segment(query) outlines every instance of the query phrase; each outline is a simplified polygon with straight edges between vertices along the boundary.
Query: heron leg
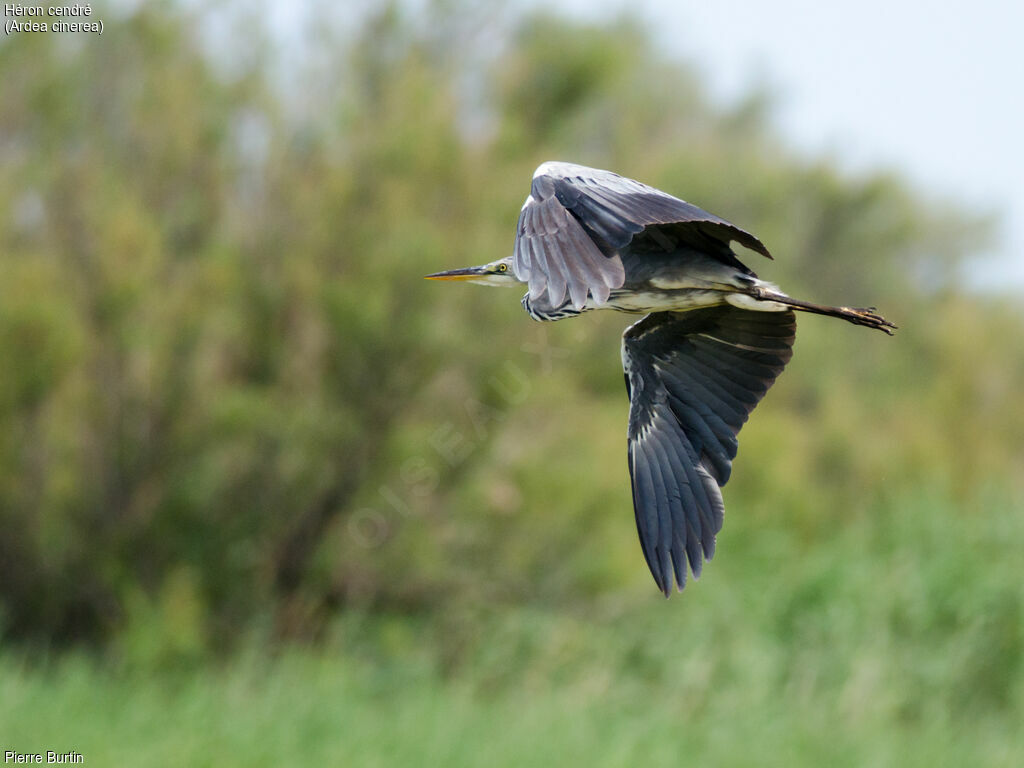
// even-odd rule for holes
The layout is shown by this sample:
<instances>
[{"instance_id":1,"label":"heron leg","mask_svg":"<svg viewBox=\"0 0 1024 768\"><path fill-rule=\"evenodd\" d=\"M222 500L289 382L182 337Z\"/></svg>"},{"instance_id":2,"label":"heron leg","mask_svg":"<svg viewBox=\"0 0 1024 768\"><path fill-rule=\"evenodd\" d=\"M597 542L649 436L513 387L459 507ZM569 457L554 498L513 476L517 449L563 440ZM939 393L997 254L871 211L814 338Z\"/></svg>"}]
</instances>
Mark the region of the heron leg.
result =
<instances>
[{"instance_id":1,"label":"heron leg","mask_svg":"<svg viewBox=\"0 0 1024 768\"><path fill-rule=\"evenodd\" d=\"M765 301L784 305L800 311L840 318L853 324L876 329L891 335L897 326L875 312L875 308L862 308L840 307L818 304L797 299L758 287L752 290L751 296L760 301Z\"/></svg>"}]
</instances>

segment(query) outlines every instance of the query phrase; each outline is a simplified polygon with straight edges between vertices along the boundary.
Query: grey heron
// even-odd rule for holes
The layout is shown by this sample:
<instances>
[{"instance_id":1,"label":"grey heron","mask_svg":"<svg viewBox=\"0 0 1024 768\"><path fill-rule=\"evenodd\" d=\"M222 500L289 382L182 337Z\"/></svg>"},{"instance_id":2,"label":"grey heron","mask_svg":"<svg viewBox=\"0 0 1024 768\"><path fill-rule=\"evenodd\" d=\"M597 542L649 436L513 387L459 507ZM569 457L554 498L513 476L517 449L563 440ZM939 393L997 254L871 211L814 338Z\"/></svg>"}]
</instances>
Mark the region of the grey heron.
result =
<instances>
[{"instance_id":1,"label":"grey heron","mask_svg":"<svg viewBox=\"0 0 1024 768\"><path fill-rule=\"evenodd\" d=\"M626 329L622 338L622 360L630 403L628 423L628 460L636 522L644 557L659 588L669 597L674 584L682 591L687 579L687 563L695 578L713 555L724 512L721 489L729 478L741 426L791 358L795 332L795 310L834 317L891 334L895 326L869 308L832 307L794 299L744 266L730 248L733 241L770 259L772 255L758 238L723 219L657 189L611 172L563 162L545 162L534 172L531 191L520 212L512 255L487 264L427 275L429 279L473 281L485 285L528 286L521 303L533 319L552 322L601 308L646 315Z\"/></svg>"}]
</instances>

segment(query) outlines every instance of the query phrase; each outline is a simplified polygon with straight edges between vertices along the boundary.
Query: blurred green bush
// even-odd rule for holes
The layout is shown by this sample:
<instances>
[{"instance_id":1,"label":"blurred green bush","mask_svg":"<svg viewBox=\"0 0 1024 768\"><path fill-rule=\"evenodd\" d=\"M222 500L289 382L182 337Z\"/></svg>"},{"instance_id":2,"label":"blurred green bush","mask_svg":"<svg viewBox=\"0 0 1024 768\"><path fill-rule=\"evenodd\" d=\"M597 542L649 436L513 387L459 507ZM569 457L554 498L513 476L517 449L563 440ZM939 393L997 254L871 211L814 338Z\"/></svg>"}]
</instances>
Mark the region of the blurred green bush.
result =
<instances>
[{"instance_id":1,"label":"blurred green bush","mask_svg":"<svg viewBox=\"0 0 1024 768\"><path fill-rule=\"evenodd\" d=\"M924 199L891 174L850 175L794 155L772 133L761 93L732 108L712 107L693 72L659 53L642 27L526 17L511 35L487 26L484 13L455 3L413 13L391 5L286 62L249 38L204 51L185 9L158 3L108 21L103 38L81 42L53 35L17 36L0 45L0 449L0 620L7 639L109 645L144 661L170 661L232 646L241 635L319 638L339 611L459 616L490 603L580 609L599 596L650 588L633 528L624 453L626 403L617 362L622 317L594 317L544 328L529 322L513 293L424 284L425 272L491 260L507 252L533 167L555 157L614 169L685 197L759 234L779 261L749 261L763 276L815 301L877 306L902 328L892 340L838 323L802 318L795 359L745 430L733 482L726 488L728 547L718 557L739 563L781 529L812 545L884 504L939 486L955 501L938 513L986 518L971 500L991 486L1019 497L1024 444L1024 411L1016 405L1024 373L1019 310L958 289L961 270L988 236L985 220ZM1014 617L1022 614L1020 590L993 597ZM814 632L784 614L779 631ZM976 630L1003 637L998 618ZM986 676L984 658L966 660Z\"/></svg>"}]
</instances>

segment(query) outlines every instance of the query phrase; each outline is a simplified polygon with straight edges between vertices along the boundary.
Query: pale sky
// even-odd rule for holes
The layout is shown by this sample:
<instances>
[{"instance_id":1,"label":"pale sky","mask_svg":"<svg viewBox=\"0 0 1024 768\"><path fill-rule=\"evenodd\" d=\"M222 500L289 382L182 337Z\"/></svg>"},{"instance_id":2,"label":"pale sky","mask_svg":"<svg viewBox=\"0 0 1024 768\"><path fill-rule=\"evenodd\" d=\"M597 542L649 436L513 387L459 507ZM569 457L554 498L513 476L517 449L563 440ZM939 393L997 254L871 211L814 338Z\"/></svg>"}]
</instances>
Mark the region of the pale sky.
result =
<instances>
[{"instance_id":1,"label":"pale sky","mask_svg":"<svg viewBox=\"0 0 1024 768\"><path fill-rule=\"evenodd\" d=\"M773 119L780 135L794 148L811 156L822 155L855 172L879 168L899 170L926 197L949 201L984 214L995 213L1001 221L995 244L971 279L977 287L1024 287L1024 65L1024 3L1001 0L975 0L969 3L904 0L862 0L858 3L738 0L508 0L526 8L533 6L580 18L599 19L629 14L644 19L665 52L697 67L712 98L727 105L757 84L767 85L776 97ZM297 19L318 8L316 0L289 5L266 1L278 30L297 27ZM331 6L333 11L372 8L377 0L351 0L352 5ZM405 0L413 8L431 0Z\"/></svg>"},{"instance_id":2,"label":"pale sky","mask_svg":"<svg viewBox=\"0 0 1024 768\"><path fill-rule=\"evenodd\" d=\"M616 15L624 7L646 19L665 50L697 65L713 98L728 103L756 82L767 83L780 98L774 114L779 131L794 147L815 154L825 153L853 171L880 166L901 170L925 194L1001 215L1002 225L994 253L978 282L990 286L1024 283L1024 46L1024 4L995 0L977 0L971 3L915 2L911 0L862 0L857 4L782 0L712 0L704 2L661 0L560 0L557 7L575 16L597 18Z\"/></svg>"}]
</instances>

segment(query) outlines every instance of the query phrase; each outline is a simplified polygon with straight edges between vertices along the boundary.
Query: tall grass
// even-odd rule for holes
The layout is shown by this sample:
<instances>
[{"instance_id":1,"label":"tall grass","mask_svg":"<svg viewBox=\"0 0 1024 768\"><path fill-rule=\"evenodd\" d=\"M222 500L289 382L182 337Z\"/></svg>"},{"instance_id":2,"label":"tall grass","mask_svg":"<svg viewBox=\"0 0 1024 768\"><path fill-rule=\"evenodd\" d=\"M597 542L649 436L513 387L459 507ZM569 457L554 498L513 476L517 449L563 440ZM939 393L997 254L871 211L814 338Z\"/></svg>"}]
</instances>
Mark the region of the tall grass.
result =
<instances>
[{"instance_id":1,"label":"tall grass","mask_svg":"<svg viewBox=\"0 0 1024 768\"><path fill-rule=\"evenodd\" d=\"M726 535L710 576L666 602L641 578L635 585L582 607L510 608L497 606L462 615L411 617L349 612L335 627L325 649L291 649L275 656L256 649L222 664L206 661L153 670L124 658L105 661L65 655L49 662L8 653L0 659L0 741L16 751L77 750L92 765L269 765L323 763L365 766L680 765L795 765L1004 766L1024 764L1024 600L1018 543L1024 534L1024 504L995 490L958 505L940 486L880 502L858 518L811 542L802 532L738 524Z\"/></svg>"}]
</instances>

